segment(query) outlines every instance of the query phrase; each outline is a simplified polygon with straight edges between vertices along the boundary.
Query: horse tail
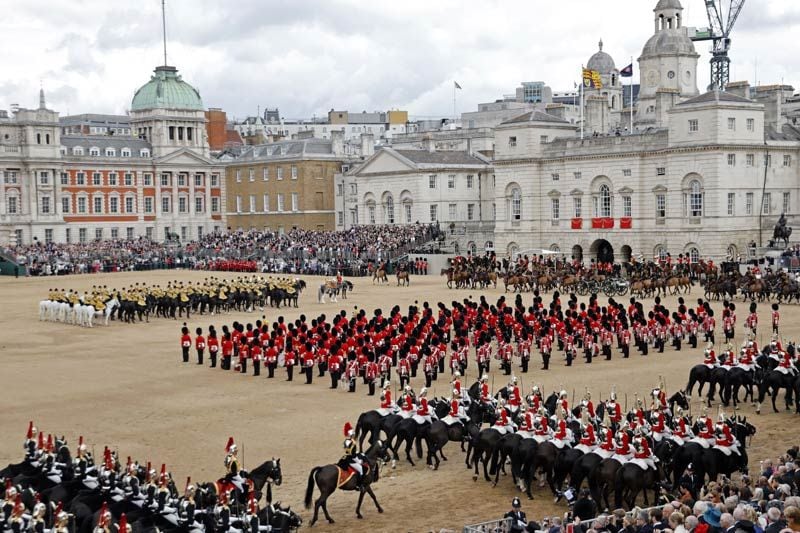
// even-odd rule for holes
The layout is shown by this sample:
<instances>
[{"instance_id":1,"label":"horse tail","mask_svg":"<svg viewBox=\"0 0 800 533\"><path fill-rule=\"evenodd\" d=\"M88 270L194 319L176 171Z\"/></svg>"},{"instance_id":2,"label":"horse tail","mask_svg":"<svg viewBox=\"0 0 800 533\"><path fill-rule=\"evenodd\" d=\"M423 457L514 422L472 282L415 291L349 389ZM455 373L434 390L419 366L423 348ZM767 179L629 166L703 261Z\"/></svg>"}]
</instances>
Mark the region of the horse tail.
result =
<instances>
[{"instance_id":1,"label":"horse tail","mask_svg":"<svg viewBox=\"0 0 800 533\"><path fill-rule=\"evenodd\" d=\"M359 416L355 429L355 439L357 440L359 437L361 433L362 429L362 423L364 415L363 413Z\"/></svg>"},{"instance_id":2,"label":"horse tail","mask_svg":"<svg viewBox=\"0 0 800 533\"><path fill-rule=\"evenodd\" d=\"M312 469L309 475L307 487L306 491L305 496L304 504L306 509L310 509L312 501L316 474L323 468L318 466Z\"/></svg>"}]
</instances>

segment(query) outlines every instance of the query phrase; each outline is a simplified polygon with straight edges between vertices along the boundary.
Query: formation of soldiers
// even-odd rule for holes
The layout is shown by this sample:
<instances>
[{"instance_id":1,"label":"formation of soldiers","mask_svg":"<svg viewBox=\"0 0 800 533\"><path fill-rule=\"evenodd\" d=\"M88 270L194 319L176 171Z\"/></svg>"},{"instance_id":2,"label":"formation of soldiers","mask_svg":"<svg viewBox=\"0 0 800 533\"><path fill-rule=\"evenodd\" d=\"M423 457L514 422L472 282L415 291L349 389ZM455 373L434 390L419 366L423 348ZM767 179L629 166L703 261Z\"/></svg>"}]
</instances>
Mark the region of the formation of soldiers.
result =
<instances>
[{"instance_id":1,"label":"formation of soldiers","mask_svg":"<svg viewBox=\"0 0 800 533\"><path fill-rule=\"evenodd\" d=\"M0 496L0 530L16 533L74 533L79 530L97 533L131 533L137 519L151 524L159 530L256 532L277 529L284 531L298 527L302 521L296 514L271 502L271 484L265 508L260 507L252 479L247 479L248 473L239 469L238 450L231 437L226 448L224 477L213 483L194 484L188 477L182 494L178 492L175 482L163 463L157 472L150 462L140 463L129 458L123 465L116 451L105 446L101 460L96 461L81 435L73 458L66 442L51 435L45 436L30 422L24 443L24 461L0 471L0 477L4 477L4 491ZM270 483L281 483L280 464L274 462ZM55 495L67 498L57 502L51 498Z\"/></svg>"},{"instance_id":2,"label":"formation of soldiers","mask_svg":"<svg viewBox=\"0 0 800 533\"><path fill-rule=\"evenodd\" d=\"M112 288L105 285L93 285L90 290L83 292L75 290L51 289L41 307L46 307L51 304L67 304L59 307L63 318L59 318L52 314L46 317L52 320L67 321L63 315L76 306L92 306L96 313L109 313L110 319L131 322L137 319L142 320L152 316L170 318L182 317L185 312L187 317L194 313L203 314L207 312L214 314L231 310L252 311L257 307L291 305L297 306L300 294L306 283L296 278L276 278L251 275L228 279L211 276L197 282L177 280L170 281L165 286L136 283L120 288Z\"/></svg>"}]
</instances>

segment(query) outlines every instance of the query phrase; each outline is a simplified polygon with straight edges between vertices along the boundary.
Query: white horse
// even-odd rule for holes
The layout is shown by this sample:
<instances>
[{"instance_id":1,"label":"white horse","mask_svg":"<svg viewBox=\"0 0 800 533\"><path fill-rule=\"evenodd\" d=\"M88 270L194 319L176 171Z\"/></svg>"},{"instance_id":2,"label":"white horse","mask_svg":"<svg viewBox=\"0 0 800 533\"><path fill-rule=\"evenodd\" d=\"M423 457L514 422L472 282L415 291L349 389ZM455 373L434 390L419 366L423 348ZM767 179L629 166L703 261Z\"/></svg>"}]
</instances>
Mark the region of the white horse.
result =
<instances>
[{"instance_id":1,"label":"white horse","mask_svg":"<svg viewBox=\"0 0 800 533\"><path fill-rule=\"evenodd\" d=\"M101 311L96 311L96 316L104 319L104 324L108 327L111 314L112 314L114 309L120 305L120 304L117 298L112 298L105 303L105 309Z\"/></svg>"}]
</instances>

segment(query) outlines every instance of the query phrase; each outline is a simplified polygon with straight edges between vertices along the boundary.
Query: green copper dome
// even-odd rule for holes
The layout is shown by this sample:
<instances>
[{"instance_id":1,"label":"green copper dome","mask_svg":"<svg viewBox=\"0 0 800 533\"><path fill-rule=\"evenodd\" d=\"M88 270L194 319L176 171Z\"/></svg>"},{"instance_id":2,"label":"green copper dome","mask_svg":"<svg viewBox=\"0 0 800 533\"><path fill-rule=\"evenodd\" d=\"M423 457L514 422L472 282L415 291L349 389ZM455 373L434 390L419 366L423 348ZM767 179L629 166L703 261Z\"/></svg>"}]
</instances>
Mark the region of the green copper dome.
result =
<instances>
[{"instance_id":1,"label":"green copper dome","mask_svg":"<svg viewBox=\"0 0 800 533\"><path fill-rule=\"evenodd\" d=\"M154 109L170 109L204 111L204 107L199 92L193 87L181 79L175 67L165 66L158 66L149 82L136 91L132 101L131 111L138 111Z\"/></svg>"}]
</instances>

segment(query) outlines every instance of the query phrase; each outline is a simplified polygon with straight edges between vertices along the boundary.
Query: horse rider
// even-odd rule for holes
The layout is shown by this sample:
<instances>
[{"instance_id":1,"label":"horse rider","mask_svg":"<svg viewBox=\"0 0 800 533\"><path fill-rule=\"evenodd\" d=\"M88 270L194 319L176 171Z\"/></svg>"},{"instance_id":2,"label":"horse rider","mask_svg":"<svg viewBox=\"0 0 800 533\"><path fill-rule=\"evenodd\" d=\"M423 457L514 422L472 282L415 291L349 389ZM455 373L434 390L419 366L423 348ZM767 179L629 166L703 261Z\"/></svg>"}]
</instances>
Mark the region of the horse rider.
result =
<instances>
[{"instance_id":1,"label":"horse rider","mask_svg":"<svg viewBox=\"0 0 800 533\"><path fill-rule=\"evenodd\" d=\"M605 403L605 409L612 427L615 428L622 422L622 416L621 405L617 401L617 393L613 388L608 399Z\"/></svg>"},{"instance_id":2,"label":"horse rider","mask_svg":"<svg viewBox=\"0 0 800 533\"><path fill-rule=\"evenodd\" d=\"M233 437L229 437L225 450L226 454L224 461L226 472L225 480L234 485L239 491L244 492L244 480L239 469L238 448L234 441Z\"/></svg>"},{"instance_id":3,"label":"horse rider","mask_svg":"<svg viewBox=\"0 0 800 533\"><path fill-rule=\"evenodd\" d=\"M519 386L518 385L518 381L516 376L513 376L510 381L507 387L508 395L508 407L512 415L516 414L520 407L522 403L522 399Z\"/></svg>"},{"instance_id":4,"label":"horse rider","mask_svg":"<svg viewBox=\"0 0 800 533\"><path fill-rule=\"evenodd\" d=\"M710 448L715 442L714 425L704 408L700 416L697 421L699 428L697 436L691 439L691 442L694 442L706 449Z\"/></svg>"},{"instance_id":5,"label":"horse rider","mask_svg":"<svg viewBox=\"0 0 800 533\"><path fill-rule=\"evenodd\" d=\"M507 433L512 433L515 431L515 427L508 417L508 414L502 399L495 411L497 418L493 428L503 435Z\"/></svg>"},{"instance_id":6,"label":"horse rider","mask_svg":"<svg viewBox=\"0 0 800 533\"><path fill-rule=\"evenodd\" d=\"M704 360L702 364L711 370L718 367L719 365L713 345L710 345L705 349L704 354Z\"/></svg>"},{"instance_id":7,"label":"horse rider","mask_svg":"<svg viewBox=\"0 0 800 533\"><path fill-rule=\"evenodd\" d=\"M424 387L420 390L416 412L412 417L419 425L428 424L432 423L432 417L427 398L427 388Z\"/></svg>"},{"instance_id":8,"label":"horse rider","mask_svg":"<svg viewBox=\"0 0 800 533\"><path fill-rule=\"evenodd\" d=\"M583 428L581 438L578 445L577 444L576 449L581 450L585 453L591 453L597 446L597 442L593 424L587 421Z\"/></svg>"},{"instance_id":9,"label":"horse rider","mask_svg":"<svg viewBox=\"0 0 800 533\"><path fill-rule=\"evenodd\" d=\"M557 408L559 407L563 410L565 414L565 418L571 418L571 413L569 409L568 394L566 390L561 390L558 397L558 401Z\"/></svg>"},{"instance_id":10,"label":"horse rider","mask_svg":"<svg viewBox=\"0 0 800 533\"><path fill-rule=\"evenodd\" d=\"M651 408L651 431L654 442L661 442L662 438L670 436L671 430L666 424L665 410L658 404L654 402Z\"/></svg>"},{"instance_id":11,"label":"horse rider","mask_svg":"<svg viewBox=\"0 0 800 533\"><path fill-rule=\"evenodd\" d=\"M624 464L630 460L632 453L630 442L630 436L626 428L622 428L617 434L615 440L615 446L614 455L610 458L617 460L620 464Z\"/></svg>"},{"instance_id":12,"label":"horse rider","mask_svg":"<svg viewBox=\"0 0 800 533\"><path fill-rule=\"evenodd\" d=\"M543 407L541 407L534 417L533 422L534 439L540 444L551 439L552 431L548 423L548 419L545 411Z\"/></svg>"},{"instance_id":13,"label":"horse rider","mask_svg":"<svg viewBox=\"0 0 800 533\"><path fill-rule=\"evenodd\" d=\"M458 424L462 424L463 410L460 403L460 394L457 389L453 389L451 399L450 397L449 404L450 408L447 416L441 419L446 425L451 426Z\"/></svg>"},{"instance_id":14,"label":"horse rider","mask_svg":"<svg viewBox=\"0 0 800 533\"><path fill-rule=\"evenodd\" d=\"M534 384L531 390L531 395L528 396L527 401L529 406L534 412L538 412L540 408L544 403L541 390L539 386Z\"/></svg>"},{"instance_id":15,"label":"horse rider","mask_svg":"<svg viewBox=\"0 0 800 533\"><path fill-rule=\"evenodd\" d=\"M596 418L596 414L594 405L591 399L591 392L587 389L581 402L581 406L587 413L590 421L594 422Z\"/></svg>"},{"instance_id":16,"label":"horse rider","mask_svg":"<svg viewBox=\"0 0 800 533\"><path fill-rule=\"evenodd\" d=\"M532 438L533 436L532 431L534 431L534 414L527 408L525 404L520 405L520 423L517 432L522 438Z\"/></svg>"},{"instance_id":17,"label":"horse rider","mask_svg":"<svg viewBox=\"0 0 800 533\"><path fill-rule=\"evenodd\" d=\"M362 491L363 469L363 457L358 453L357 444L355 440L355 432L351 423L347 422L344 427L344 434L345 438L343 445L345 453L340 462L350 468L356 474L356 480L357 490Z\"/></svg>"},{"instance_id":18,"label":"horse rider","mask_svg":"<svg viewBox=\"0 0 800 533\"><path fill-rule=\"evenodd\" d=\"M403 393L400 403L400 409L398 413L401 417L406 418L410 418L414 415L415 411L414 403L415 397L413 390L410 385L405 385Z\"/></svg>"},{"instance_id":19,"label":"horse rider","mask_svg":"<svg viewBox=\"0 0 800 533\"><path fill-rule=\"evenodd\" d=\"M738 367L747 372L750 372L754 370L754 359L752 351L746 349L742 349L740 356L738 360Z\"/></svg>"},{"instance_id":20,"label":"horse rider","mask_svg":"<svg viewBox=\"0 0 800 533\"><path fill-rule=\"evenodd\" d=\"M782 351L782 358L779 363L775 370L782 373L786 375L790 375L795 376L797 373L797 368L795 367L792 355L787 351Z\"/></svg>"},{"instance_id":21,"label":"horse rider","mask_svg":"<svg viewBox=\"0 0 800 533\"><path fill-rule=\"evenodd\" d=\"M674 442L680 446L682 446L690 439L694 438L693 432L687 424L687 417L683 415L683 411L681 407L677 407L675 415L673 419L673 428L670 437Z\"/></svg>"},{"instance_id":22,"label":"horse rider","mask_svg":"<svg viewBox=\"0 0 800 533\"><path fill-rule=\"evenodd\" d=\"M634 446L636 449L633 459L629 461L635 464L644 470L652 469L656 470L654 458L646 437L642 435L634 439Z\"/></svg>"},{"instance_id":23,"label":"horse rider","mask_svg":"<svg viewBox=\"0 0 800 533\"><path fill-rule=\"evenodd\" d=\"M483 374L480 379L480 401L485 405L490 408L494 408L494 400L492 397L489 387L488 381L489 377L488 374Z\"/></svg>"},{"instance_id":24,"label":"horse rider","mask_svg":"<svg viewBox=\"0 0 800 533\"><path fill-rule=\"evenodd\" d=\"M38 444L36 438L38 433L38 429L34 425L33 421L30 421L23 446L25 451L25 461L32 463L37 463L39 457Z\"/></svg>"},{"instance_id":25,"label":"horse rider","mask_svg":"<svg viewBox=\"0 0 800 533\"><path fill-rule=\"evenodd\" d=\"M714 448L723 452L726 456L730 456L732 452L737 455L741 455L739 444L733 435L723 413L720 413L718 419L715 429L715 439Z\"/></svg>"},{"instance_id":26,"label":"horse rider","mask_svg":"<svg viewBox=\"0 0 800 533\"><path fill-rule=\"evenodd\" d=\"M557 425L557 429L552 438L552 444L557 448L561 449L571 446L570 439L570 433L567 427L566 417L566 413L562 408Z\"/></svg>"},{"instance_id":27,"label":"horse rider","mask_svg":"<svg viewBox=\"0 0 800 533\"><path fill-rule=\"evenodd\" d=\"M380 398L381 399L380 408L376 411L382 416L386 416L395 413L397 409L397 407L394 403L391 396L390 381L384 381Z\"/></svg>"}]
</instances>

